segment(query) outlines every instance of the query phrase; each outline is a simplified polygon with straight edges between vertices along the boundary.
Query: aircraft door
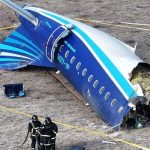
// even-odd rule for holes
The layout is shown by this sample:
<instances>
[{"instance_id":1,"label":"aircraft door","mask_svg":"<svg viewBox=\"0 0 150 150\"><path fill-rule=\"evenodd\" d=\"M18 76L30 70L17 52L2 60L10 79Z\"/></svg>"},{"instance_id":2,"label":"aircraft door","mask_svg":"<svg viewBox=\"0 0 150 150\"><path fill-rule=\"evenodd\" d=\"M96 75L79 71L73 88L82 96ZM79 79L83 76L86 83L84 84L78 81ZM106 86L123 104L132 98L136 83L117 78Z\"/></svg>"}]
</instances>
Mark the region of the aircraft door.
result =
<instances>
[{"instance_id":1,"label":"aircraft door","mask_svg":"<svg viewBox=\"0 0 150 150\"><path fill-rule=\"evenodd\" d=\"M62 46L64 42L64 38L68 36L69 36L70 32L71 34L71 30L73 27L73 25L69 24L68 25L64 25L60 26L56 29L53 32L49 37L46 45L46 55L48 59L52 62L55 61L56 58L58 53Z\"/></svg>"}]
</instances>

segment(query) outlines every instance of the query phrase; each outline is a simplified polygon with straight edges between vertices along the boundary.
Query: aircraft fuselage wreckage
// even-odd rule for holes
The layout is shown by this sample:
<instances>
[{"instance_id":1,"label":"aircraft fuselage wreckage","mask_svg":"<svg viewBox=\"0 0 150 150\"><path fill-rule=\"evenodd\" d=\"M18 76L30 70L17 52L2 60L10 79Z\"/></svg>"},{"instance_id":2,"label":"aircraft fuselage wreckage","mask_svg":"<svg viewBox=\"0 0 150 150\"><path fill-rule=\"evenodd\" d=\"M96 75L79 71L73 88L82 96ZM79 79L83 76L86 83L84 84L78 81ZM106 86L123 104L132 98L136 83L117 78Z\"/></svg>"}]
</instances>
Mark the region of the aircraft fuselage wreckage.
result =
<instances>
[{"instance_id":1,"label":"aircraft fuselage wreckage","mask_svg":"<svg viewBox=\"0 0 150 150\"><path fill-rule=\"evenodd\" d=\"M97 113L108 125L117 127L121 124L124 117L130 110L134 108L139 98L142 102L141 97L145 97L140 84L134 84L131 82L132 72L139 66L145 66L149 68L149 65L145 63L134 53L135 49L107 34L94 28L82 23L54 13L45 10L40 8L29 6L25 6L22 8L8 0L0 0L6 4L17 12L21 25L6 38L3 43L0 44L0 69L7 70L13 70L31 65L48 67L58 69L87 101L90 105Z\"/></svg>"}]
</instances>

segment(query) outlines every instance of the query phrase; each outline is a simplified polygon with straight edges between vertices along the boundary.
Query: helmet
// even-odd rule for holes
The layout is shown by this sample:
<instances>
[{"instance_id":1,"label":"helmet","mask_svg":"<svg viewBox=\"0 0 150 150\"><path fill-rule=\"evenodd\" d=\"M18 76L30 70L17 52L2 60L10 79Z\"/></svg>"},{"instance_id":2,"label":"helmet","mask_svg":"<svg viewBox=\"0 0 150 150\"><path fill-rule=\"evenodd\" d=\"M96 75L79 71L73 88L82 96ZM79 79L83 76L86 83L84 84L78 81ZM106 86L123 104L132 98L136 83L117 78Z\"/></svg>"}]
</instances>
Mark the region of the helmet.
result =
<instances>
[{"instance_id":1,"label":"helmet","mask_svg":"<svg viewBox=\"0 0 150 150\"><path fill-rule=\"evenodd\" d=\"M50 117L46 117L44 123L46 124L44 125L49 125L51 122L51 118Z\"/></svg>"},{"instance_id":2,"label":"helmet","mask_svg":"<svg viewBox=\"0 0 150 150\"><path fill-rule=\"evenodd\" d=\"M31 121L38 121L38 119L37 115L33 115L31 119L33 120Z\"/></svg>"}]
</instances>

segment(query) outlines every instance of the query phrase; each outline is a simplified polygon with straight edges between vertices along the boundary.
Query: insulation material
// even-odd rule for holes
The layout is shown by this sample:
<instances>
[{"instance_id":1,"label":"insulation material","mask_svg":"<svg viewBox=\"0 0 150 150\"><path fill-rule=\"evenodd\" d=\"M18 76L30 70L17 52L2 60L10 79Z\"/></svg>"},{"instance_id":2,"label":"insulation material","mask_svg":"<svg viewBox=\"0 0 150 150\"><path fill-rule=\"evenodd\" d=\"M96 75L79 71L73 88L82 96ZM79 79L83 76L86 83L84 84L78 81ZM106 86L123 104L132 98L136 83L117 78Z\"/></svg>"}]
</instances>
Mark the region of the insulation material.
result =
<instances>
[{"instance_id":1,"label":"insulation material","mask_svg":"<svg viewBox=\"0 0 150 150\"><path fill-rule=\"evenodd\" d=\"M135 68L134 69L132 72L131 83L134 85L132 86L139 85L140 85L141 88L145 98L146 98L147 101L145 102L148 104L150 100L150 65L145 63L139 63L139 65Z\"/></svg>"}]
</instances>

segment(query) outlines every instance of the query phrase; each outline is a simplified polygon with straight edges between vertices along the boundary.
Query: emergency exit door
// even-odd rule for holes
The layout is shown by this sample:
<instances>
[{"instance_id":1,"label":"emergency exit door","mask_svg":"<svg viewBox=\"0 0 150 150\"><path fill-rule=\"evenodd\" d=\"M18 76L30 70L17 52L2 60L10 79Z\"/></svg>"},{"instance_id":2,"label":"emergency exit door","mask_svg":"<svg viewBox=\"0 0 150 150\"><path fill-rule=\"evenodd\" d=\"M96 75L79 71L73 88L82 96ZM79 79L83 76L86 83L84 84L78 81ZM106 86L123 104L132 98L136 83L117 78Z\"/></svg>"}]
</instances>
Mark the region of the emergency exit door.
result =
<instances>
[{"instance_id":1,"label":"emergency exit door","mask_svg":"<svg viewBox=\"0 0 150 150\"><path fill-rule=\"evenodd\" d=\"M52 62L55 61L55 57L56 58L58 53L64 42L64 38L68 36L69 36L70 32L71 34L72 25L68 24L70 25L64 25L60 26L56 29L53 32L49 37L46 45L46 55L48 59Z\"/></svg>"}]
</instances>

